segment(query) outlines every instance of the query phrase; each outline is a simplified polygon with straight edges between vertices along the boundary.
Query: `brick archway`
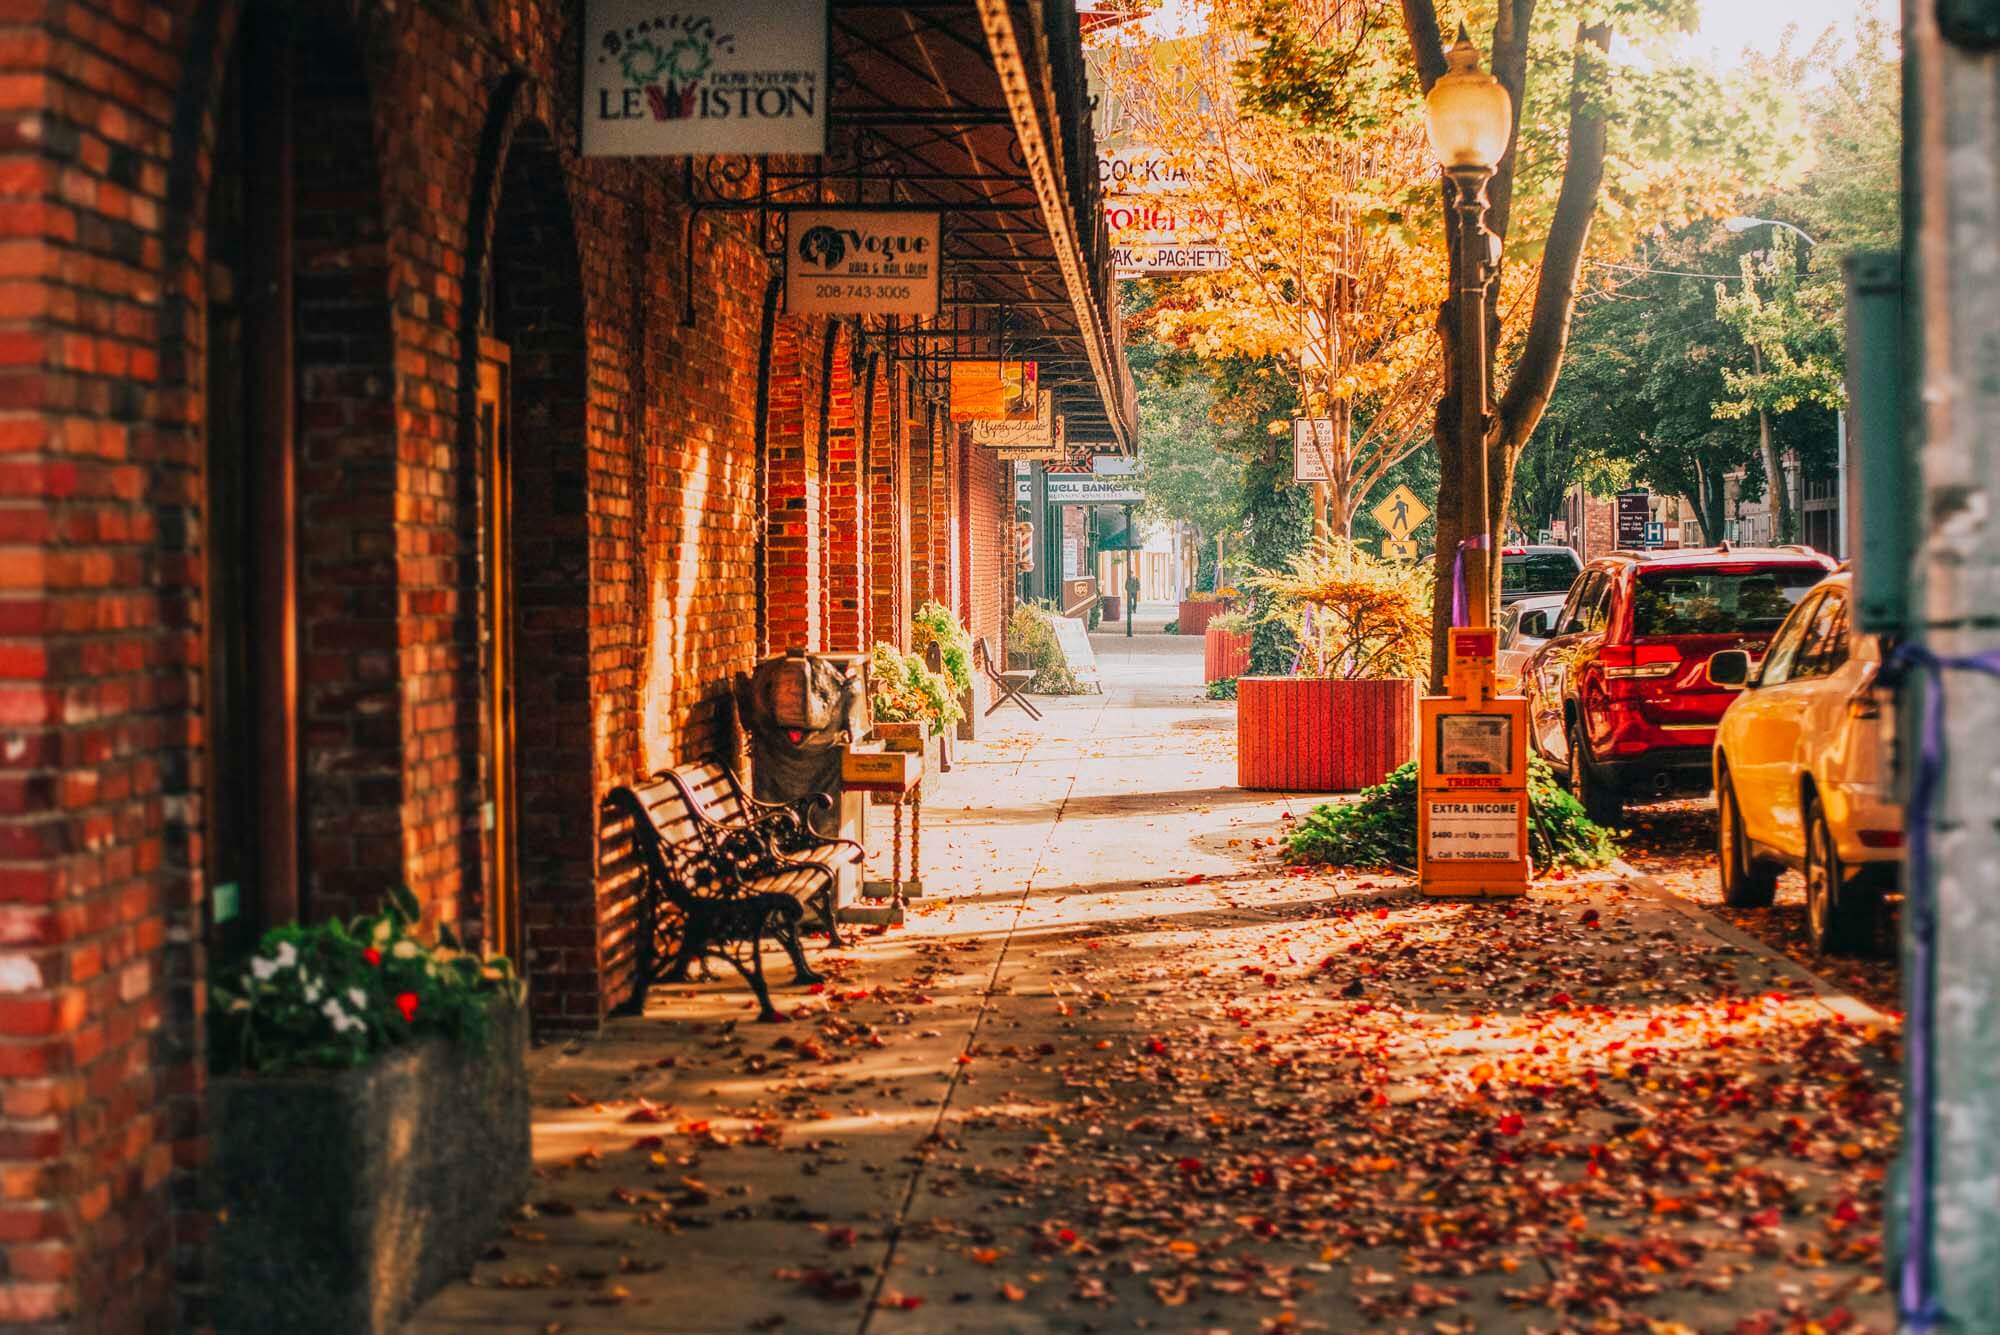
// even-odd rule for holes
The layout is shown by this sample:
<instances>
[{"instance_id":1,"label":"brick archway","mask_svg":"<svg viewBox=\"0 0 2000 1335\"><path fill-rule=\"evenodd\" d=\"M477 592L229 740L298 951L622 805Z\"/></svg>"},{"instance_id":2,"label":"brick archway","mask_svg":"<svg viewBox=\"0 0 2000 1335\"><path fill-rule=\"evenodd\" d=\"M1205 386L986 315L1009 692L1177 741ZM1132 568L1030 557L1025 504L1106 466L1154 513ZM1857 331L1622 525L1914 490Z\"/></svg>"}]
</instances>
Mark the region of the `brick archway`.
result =
<instances>
[{"instance_id":1,"label":"brick archway","mask_svg":"<svg viewBox=\"0 0 2000 1335\"><path fill-rule=\"evenodd\" d=\"M471 326L507 350L511 475L504 502L510 527L514 704L515 880L520 909L522 965L531 982L537 1019L545 1023L592 1026L602 1012L603 973L596 897L590 647L590 540L587 483L588 347L578 246L561 156L547 124L512 106L502 114L490 218ZM485 768L490 776L497 759L489 732Z\"/></svg>"}]
</instances>

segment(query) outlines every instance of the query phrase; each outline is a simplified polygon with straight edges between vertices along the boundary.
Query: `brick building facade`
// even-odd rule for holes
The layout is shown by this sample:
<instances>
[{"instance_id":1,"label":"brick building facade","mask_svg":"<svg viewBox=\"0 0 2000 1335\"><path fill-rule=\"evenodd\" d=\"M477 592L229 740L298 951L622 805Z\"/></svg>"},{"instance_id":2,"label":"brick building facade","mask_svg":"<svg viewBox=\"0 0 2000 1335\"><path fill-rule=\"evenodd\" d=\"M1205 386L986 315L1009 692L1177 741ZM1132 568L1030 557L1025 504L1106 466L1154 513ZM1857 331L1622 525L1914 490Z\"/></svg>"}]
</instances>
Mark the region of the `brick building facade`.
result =
<instances>
[{"instance_id":1,"label":"brick building facade","mask_svg":"<svg viewBox=\"0 0 2000 1335\"><path fill-rule=\"evenodd\" d=\"M769 652L905 643L913 607L937 597L1000 651L1012 583L1006 470L961 440L920 360L879 324L788 317L754 214L691 210L683 163L577 157L579 5L554 1L50 0L0 16L7 134L0 144L0 1187L0 1324L130 1332L199 1323L204 1283L202 984L209 953L265 923L370 910L393 884L410 885L430 922L520 955L538 1023L589 1030L629 991L631 882L603 847L599 800L628 776L729 746L729 678ZM495 804L513 813L514 845L498 843ZM218 897L241 899L234 926L216 923Z\"/></svg>"}]
</instances>

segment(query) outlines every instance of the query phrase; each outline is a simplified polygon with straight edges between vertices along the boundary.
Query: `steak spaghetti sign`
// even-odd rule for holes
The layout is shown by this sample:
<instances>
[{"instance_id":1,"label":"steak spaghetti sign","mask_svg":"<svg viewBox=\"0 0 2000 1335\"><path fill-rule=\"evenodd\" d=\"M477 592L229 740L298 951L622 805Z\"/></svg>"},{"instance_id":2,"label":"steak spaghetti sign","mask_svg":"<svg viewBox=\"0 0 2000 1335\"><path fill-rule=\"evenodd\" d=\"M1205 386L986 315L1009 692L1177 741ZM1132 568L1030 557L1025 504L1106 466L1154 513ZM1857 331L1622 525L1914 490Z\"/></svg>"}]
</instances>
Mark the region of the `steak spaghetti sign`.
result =
<instances>
[{"instance_id":1,"label":"steak spaghetti sign","mask_svg":"<svg viewBox=\"0 0 2000 1335\"><path fill-rule=\"evenodd\" d=\"M585 156L634 156L822 154L825 146L827 85L827 0L717 0L686 8L643 0L588 0L583 75L582 146Z\"/></svg>"},{"instance_id":2,"label":"steak spaghetti sign","mask_svg":"<svg viewBox=\"0 0 2000 1335\"><path fill-rule=\"evenodd\" d=\"M938 312L940 215L936 213L798 209L789 212L786 257L786 311L793 315L933 316Z\"/></svg>"}]
</instances>

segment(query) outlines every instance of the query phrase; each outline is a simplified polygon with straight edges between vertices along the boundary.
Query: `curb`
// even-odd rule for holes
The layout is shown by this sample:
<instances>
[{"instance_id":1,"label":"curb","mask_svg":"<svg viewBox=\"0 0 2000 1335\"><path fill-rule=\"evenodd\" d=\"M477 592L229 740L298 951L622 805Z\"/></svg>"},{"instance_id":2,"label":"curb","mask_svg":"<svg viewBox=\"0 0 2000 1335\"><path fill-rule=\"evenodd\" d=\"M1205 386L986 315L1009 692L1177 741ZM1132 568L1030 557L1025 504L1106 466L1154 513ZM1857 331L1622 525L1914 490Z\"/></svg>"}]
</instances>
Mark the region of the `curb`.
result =
<instances>
[{"instance_id":1,"label":"curb","mask_svg":"<svg viewBox=\"0 0 2000 1335\"><path fill-rule=\"evenodd\" d=\"M1611 864L1620 884L1627 885L1692 920L1697 926L1732 946L1758 956L1784 974L1809 984L1815 1001L1838 1017L1856 1024L1894 1025L1892 1017L1752 936L1723 921L1708 910L1667 888L1651 876L1619 858Z\"/></svg>"}]
</instances>

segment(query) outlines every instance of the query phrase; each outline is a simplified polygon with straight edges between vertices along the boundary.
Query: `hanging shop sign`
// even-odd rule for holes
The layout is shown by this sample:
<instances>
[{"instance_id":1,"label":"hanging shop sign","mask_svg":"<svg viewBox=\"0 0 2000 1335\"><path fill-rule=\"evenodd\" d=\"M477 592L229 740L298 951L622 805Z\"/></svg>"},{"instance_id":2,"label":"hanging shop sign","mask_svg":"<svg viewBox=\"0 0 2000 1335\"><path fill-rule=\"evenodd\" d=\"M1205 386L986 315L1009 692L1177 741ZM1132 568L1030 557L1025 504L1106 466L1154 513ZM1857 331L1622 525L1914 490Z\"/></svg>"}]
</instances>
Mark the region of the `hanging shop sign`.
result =
<instances>
[{"instance_id":1,"label":"hanging shop sign","mask_svg":"<svg viewBox=\"0 0 2000 1335\"><path fill-rule=\"evenodd\" d=\"M1053 411L1053 393L1041 390L1036 396L1035 416L1025 420L973 420L970 429L971 443L978 446L1021 448L1054 449L1063 445L1062 418Z\"/></svg>"},{"instance_id":2,"label":"hanging shop sign","mask_svg":"<svg viewBox=\"0 0 2000 1335\"><path fill-rule=\"evenodd\" d=\"M792 154L814 156L824 153L827 121L827 0L711 0L685 8L660 6L647 0L587 0L581 143L585 156L660 156Z\"/></svg>"},{"instance_id":3,"label":"hanging shop sign","mask_svg":"<svg viewBox=\"0 0 2000 1335\"><path fill-rule=\"evenodd\" d=\"M1317 483L1331 480L1327 465L1334 454L1334 426L1331 418L1296 418L1292 420L1293 436L1293 482L1298 483Z\"/></svg>"},{"instance_id":4,"label":"hanging shop sign","mask_svg":"<svg viewBox=\"0 0 2000 1335\"><path fill-rule=\"evenodd\" d=\"M1032 421L1040 409L1038 367L1036 362L966 360L951 363L949 406L951 420L955 422L995 421Z\"/></svg>"},{"instance_id":5,"label":"hanging shop sign","mask_svg":"<svg viewBox=\"0 0 2000 1335\"><path fill-rule=\"evenodd\" d=\"M1178 207L1173 204L1143 201L1110 201L1105 204L1106 223L1112 245L1130 247L1188 245L1215 246L1228 216L1223 210L1204 207Z\"/></svg>"},{"instance_id":6,"label":"hanging shop sign","mask_svg":"<svg viewBox=\"0 0 2000 1335\"><path fill-rule=\"evenodd\" d=\"M1058 475L1052 474L1045 481L1047 501L1052 504L1110 504L1137 503L1144 497L1130 480L1073 474Z\"/></svg>"},{"instance_id":7,"label":"hanging shop sign","mask_svg":"<svg viewBox=\"0 0 2000 1335\"><path fill-rule=\"evenodd\" d=\"M1137 474L1137 460L1134 456L1119 454L1100 454L1091 459L1092 471L1097 476L1108 476L1131 477Z\"/></svg>"},{"instance_id":8,"label":"hanging shop sign","mask_svg":"<svg viewBox=\"0 0 2000 1335\"><path fill-rule=\"evenodd\" d=\"M1187 192L1203 180L1207 163L1199 161L1172 157L1150 147L1130 145L1099 150L1098 163L1101 189L1108 195L1157 195Z\"/></svg>"},{"instance_id":9,"label":"hanging shop sign","mask_svg":"<svg viewBox=\"0 0 2000 1335\"><path fill-rule=\"evenodd\" d=\"M1231 258L1227 250L1215 245L1143 245L1111 246L1112 261L1115 277L1134 277L1152 274L1184 274L1221 271L1230 268Z\"/></svg>"},{"instance_id":10,"label":"hanging shop sign","mask_svg":"<svg viewBox=\"0 0 2000 1335\"><path fill-rule=\"evenodd\" d=\"M935 316L939 306L940 215L935 213L813 209L792 211L788 216L786 256L786 312L795 316Z\"/></svg>"}]
</instances>

